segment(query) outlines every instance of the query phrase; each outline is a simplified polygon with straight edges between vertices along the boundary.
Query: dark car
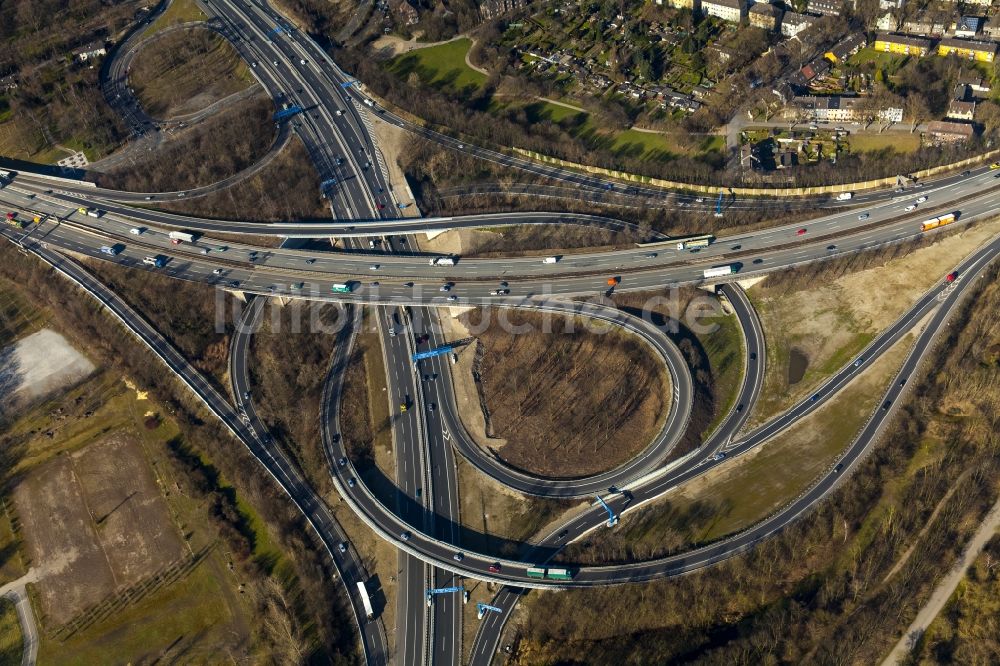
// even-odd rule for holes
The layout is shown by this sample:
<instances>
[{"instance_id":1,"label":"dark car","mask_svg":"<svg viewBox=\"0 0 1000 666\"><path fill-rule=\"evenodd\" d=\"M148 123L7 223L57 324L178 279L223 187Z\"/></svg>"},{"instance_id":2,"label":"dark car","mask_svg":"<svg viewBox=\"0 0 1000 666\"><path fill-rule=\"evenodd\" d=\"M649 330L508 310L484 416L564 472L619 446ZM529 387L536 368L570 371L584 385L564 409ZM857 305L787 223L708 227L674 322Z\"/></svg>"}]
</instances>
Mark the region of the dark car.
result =
<instances>
[{"instance_id":1,"label":"dark car","mask_svg":"<svg viewBox=\"0 0 1000 666\"><path fill-rule=\"evenodd\" d=\"M341 457L338 461L339 466L343 467L347 465L347 461L346 457Z\"/></svg>"},{"instance_id":2,"label":"dark car","mask_svg":"<svg viewBox=\"0 0 1000 666\"><path fill-rule=\"evenodd\" d=\"M757 353L755 352L751 352L749 356L749 358L751 361L755 361L757 358Z\"/></svg>"},{"instance_id":3,"label":"dark car","mask_svg":"<svg viewBox=\"0 0 1000 666\"><path fill-rule=\"evenodd\" d=\"M736 408L736 413L740 413L742 412L744 408L744 404L740 403Z\"/></svg>"},{"instance_id":4,"label":"dark car","mask_svg":"<svg viewBox=\"0 0 1000 666\"><path fill-rule=\"evenodd\" d=\"M561 540L565 538L568 534L568 531L569 530L565 529L560 532L559 533L556 538L557 540Z\"/></svg>"},{"instance_id":5,"label":"dark car","mask_svg":"<svg viewBox=\"0 0 1000 666\"><path fill-rule=\"evenodd\" d=\"M760 258L757 258L752 261L753 264L762 264L764 260Z\"/></svg>"},{"instance_id":6,"label":"dark car","mask_svg":"<svg viewBox=\"0 0 1000 666\"><path fill-rule=\"evenodd\" d=\"M891 400L887 400L882 404L882 409L883 411L887 411L891 405Z\"/></svg>"},{"instance_id":7,"label":"dark car","mask_svg":"<svg viewBox=\"0 0 1000 666\"><path fill-rule=\"evenodd\" d=\"M834 469L834 473L838 473L843 469L844 465L843 463L839 463Z\"/></svg>"}]
</instances>

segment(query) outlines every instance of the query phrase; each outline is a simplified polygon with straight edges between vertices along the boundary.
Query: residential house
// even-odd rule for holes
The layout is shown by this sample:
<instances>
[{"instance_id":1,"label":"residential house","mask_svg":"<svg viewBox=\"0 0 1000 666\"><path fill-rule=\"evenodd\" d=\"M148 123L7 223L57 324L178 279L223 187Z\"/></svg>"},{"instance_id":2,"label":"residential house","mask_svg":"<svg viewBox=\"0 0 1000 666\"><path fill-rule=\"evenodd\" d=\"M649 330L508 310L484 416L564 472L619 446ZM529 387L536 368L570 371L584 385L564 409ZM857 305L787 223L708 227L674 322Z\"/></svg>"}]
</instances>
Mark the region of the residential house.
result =
<instances>
[{"instance_id":1,"label":"residential house","mask_svg":"<svg viewBox=\"0 0 1000 666\"><path fill-rule=\"evenodd\" d=\"M694 99L700 100L704 100L712 91L711 89L703 85L696 85L691 88L691 93Z\"/></svg>"},{"instance_id":2,"label":"residential house","mask_svg":"<svg viewBox=\"0 0 1000 666\"><path fill-rule=\"evenodd\" d=\"M1000 15L997 15L990 18L985 24L982 29L984 36L995 40L1000 39Z\"/></svg>"},{"instance_id":3,"label":"residential house","mask_svg":"<svg viewBox=\"0 0 1000 666\"><path fill-rule=\"evenodd\" d=\"M751 7L748 12L748 17L750 25L769 31L776 31L779 25L782 12L781 8L775 5L765 2L758 2Z\"/></svg>"},{"instance_id":4,"label":"residential house","mask_svg":"<svg viewBox=\"0 0 1000 666\"><path fill-rule=\"evenodd\" d=\"M967 85L973 94L978 95L986 94L990 92L991 88L988 82L980 76L975 74L966 74L959 77L958 83Z\"/></svg>"},{"instance_id":5,"label":"residential house","mask_svg":"<svg viewBox=\"0 0 1000 666\"><path fill-rule=\"evenodd\" d=\"M958 38L965 38L970 39L975 37L980 31L984 22L983 18L975 16L962 16L956 24L954 32L954 36Z\"/></svg>"},{"instance_id":6,"label":"residential house","mask_svg":"<svg viewBox=\"0 0 1000 666\"><path fill-rule=\"evenodd\" d=\"M929 53L932 45L931 40L925 38L884 33L879 33L876 37L874 47L876 51L923 57Z\"/></svg>"},{"instance_id":7,"label":"residential house","mask_svg":"<svg viewBox=\"0 0 1000 666\"><path fill-rule=\"evenodd\" d=\"M880 0L879 5L880 9L887 10L898 9L902 9L905 3L905 0Z\"/></svg>"},{"instance_id":8,"label":"residential house","mask_svg":"<svg viewBox=\"0 0 1000 666\"><path fill-rule=\"evenodd\" d=\"M839 16L842 8L845 4L845 0L808 0L807 9L808 13L829 16Z\"/></svg>"},{"instance_id":9,"label":"residential house","mask_svg":"<svg viewBox=\"0 0 1000 666\"><path fill-rule=\"evenodd\" d=\"M958 120L971 121L974 119L976 103L973 101L963 101L955 100L950 102L946 117L953 120Z\"/></svg>"},{"instance_id":10,"label":"residential house","mask_svg":"<svg viewBox=\"0 0 1000 666\"><path fill-rule=\"evenodd\" d=\"M107 52L105 48L101 47L102 48L90 49L75 53L75 55L79 61L84 62L98 57L105 56Z\"/></svg>"},{"instance_id":11,"label":"residential house","mask_svg":"<svg viewBox=\"0 0 1000 666\"><path fill-rule=\"evenodd\" d=\"M835 64L842 63L861 49L867 45L867 36L862 32L857 32L845 38L836 44L828 51L823 56Z\"/></svg>"},{"instance_id":12,"label":"residential house","mask_svg":"<svg viewBox=\"0 0 1000 666\"><path fill-rule=\"evenodd\" d=\"M747 0L702 0L702 12L709 16L714 16L723 20L739 23L747 16Z\"/></svg>"},{"instance_id":13,"label":"residential house","mask_svg":"<svg viewBox=\"0 0 1000 666\"><path fill-rule=\"evenodd\" d=\"M993 63L997 49L997 43L953 38L945 38L938 43L938 55L943 56L953 55L971 60Z\"/></svg>"},{"instance_id":14,"label":"residential house","mask_svg":"<svg viewBox=\"0 0 1000 666\"><path fill-rule=\"evenodd\" d=\"M927 124L927 133L938 143L954 143L969 140L974 136L974 129L972 125L962 123L943 121L933 121Z\"/></svg>"},{"instance_id":15,"label":"residential house","mask_svg":"<svg viewBox=\"0 0 1000 666\"><path fill-rule=\"evenodd\" d=\"M822 58L817 58L804 66L788 78L788 83L797 88L808 88L809 84L818 78L826 74L830 69L830 63L826 60Z\"/></svg>"},{"instance_id":16,"label":"residential house","mask_svg":"<svg viewBox=\"0 0 1000 666\"><path fill-rule=\"evenodd\" d=\"M933 33L934 23L924 20L905 20L902 25L902 32L913 35L927 36L940 33Z\"/></svg>"},{"instance_id":17,"label":"residential house","mask_svg":"<svg viewBox=\"0 0 1000 666\"><path fill-rule=\"evenodd\" d=\"M700 0L668 0L669 6L678 9L687 9L696 14L700 13L701 9L701 5Z\"/></svg>"},{"instance_id":18,"label":"residential house","mask_svg":"<svg viewBox=\"0 0 1000 666\"><path fill-rule=\"evenodd\" d=\"M862 121L866 119L868 111L864 106L870 102L869 98L857 97L826 96L821 97L810 96L795 98L794 103L809 114L809 118L814 122L822 122L837 123ZM892 123L902 122L903 112L902 107L885 107L874 110L874 116L883 122Z\"/></svg>"},{"instance_id":19,"label":"residential house","mask_svg":"<svg viewBox=\"0 0 1000 666\"><path fill-rule=\"evenodd\" d=\"M891 12L887 12L876 20L876 27L879 31L886 32L890 32L895 30L899 27L899 22L895 15Z\"/></svg>"},{"instance_id":20,"label":"residential house","mask_svg":"<svg viewBox=\"0 0 1000 666\"><path fill-rule=\"evenodd\" d=\"M796 12L788 11L783 14L781 22L781 34L787 37L795 37L800 33L807 29L816 23L818 19L816 17L798 13Z\"/></svg>"},{"instance_id":21,"label":"residential house","mask_svg":"<svg viewBox=\"0 0 1000 666\"><path fill-rule=\"evenodd\" d=\"M777 97L782 104L786 104L793 99L795 95L793 90L789 83L782 81L778 81L771 92Z\"/></svg>"}]
</instances>

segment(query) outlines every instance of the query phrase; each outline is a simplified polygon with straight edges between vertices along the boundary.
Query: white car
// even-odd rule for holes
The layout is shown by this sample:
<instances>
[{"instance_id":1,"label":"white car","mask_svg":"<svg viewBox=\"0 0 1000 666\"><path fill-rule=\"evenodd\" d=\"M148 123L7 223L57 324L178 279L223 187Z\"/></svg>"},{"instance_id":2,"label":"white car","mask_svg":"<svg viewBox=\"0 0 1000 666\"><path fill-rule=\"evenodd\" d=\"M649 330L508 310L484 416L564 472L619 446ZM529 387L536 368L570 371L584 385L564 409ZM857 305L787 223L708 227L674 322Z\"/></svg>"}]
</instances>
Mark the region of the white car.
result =
<instances>
[{"instance_id":1,"label":"white car","mask_svg":"<svg viewBox=\"0 0 1000 666\"><path fill-rule=\"evenodd\" d=\"M145 230L144 228L140 227L134 227L129 230L130 235L131 234L137 236L142 234Z\"/></svg>"},{"instance_id":2,"label":"white car","mask_svg":"<svg viewBox=\"0 0 1000 666\"><path fill-rule=\"evenodd\" d=\"M913 211L916 207L916 205L914 204L910 204L904 208L904 211L907 212Z\"/></svg>"},{"instance_id":3,"label":"white car","mask_svg":"<svg viewBox=\"0 0 1000 666\"><path fill-rule=\"evenodd\" d=\"M217 268L213 270L213 274L216 275L221 275L223 271L221 268Z\"/></svg>"},{"instance_id":4,"label":"white car","mask_svg":"<svg viewBox=\"0 0 1000 666\"><path fill-rule=\"evenodd\" d=\"M300 65L306 65L307 63L308 62L304 59L300 59Z\"/></svg>"},{"instance_id":5,"label":"white car","mask_svg":"<svg viewBox=\"0 0 1000 666\"><path fill-rule=\"evenodd\" d=\"M380 265L378 264L373 264L369 266L369 268L370 270L375 271L379 270Z\"/></svg>"},{"instance_id":6,"label":"white car","mask_svg":"<svg viewBox=\"0 0 1000 666\"><path fill-rule=\"evenodd\" d=\"M916 201L917 205L925 202L929 199L928 198L927 196L920 196Z\"/></svg>"}]
</instances>

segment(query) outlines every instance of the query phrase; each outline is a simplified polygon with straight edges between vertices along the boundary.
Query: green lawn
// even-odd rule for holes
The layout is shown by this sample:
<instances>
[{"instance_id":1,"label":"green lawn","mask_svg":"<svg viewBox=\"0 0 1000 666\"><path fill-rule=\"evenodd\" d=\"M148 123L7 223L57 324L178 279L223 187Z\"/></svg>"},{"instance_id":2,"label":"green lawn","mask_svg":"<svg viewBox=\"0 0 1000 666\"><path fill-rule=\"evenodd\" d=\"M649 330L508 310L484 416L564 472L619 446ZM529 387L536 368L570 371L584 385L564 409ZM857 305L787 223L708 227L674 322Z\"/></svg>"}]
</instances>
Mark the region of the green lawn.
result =
<instances>
[{"instance_id":1,"label":"green lawn","mask_svg":"<svg viewBox=\"0 0 1000 666\"><path fill-rule=\"evenodd\" d=\"M582 116L589 119L589 114L581 112L567 106L544 101L542 101L528 105L525 109L530 119L534 122L542 120L549 120L556 123Z\"/></svg>"},{"instance_id":2,"label":"green lawn","mask_svg":"<svg viewBox=\"0 0 1000 666\"><path fill-rule=\"evenodd\" d=\"M19 624L14 603L6 598L0 598L0 666L13 666L21 663L21 659L23 647L22 635Z\"/></svg>"},{"instance_id":3,"label":"green lawn","mask_svg":"<svg viewBox=\"0 0 1000 666\"><path fill-rule=\"evenodd\" d=\"M869 47L861 49L860 51L848 59L848 64L857 66L869 63L874 63L878 69L895 71L909 56L891 53L881 52Z\"/></svg>"},{"instance_id":4,"label":"green lawn","mask_svg":"<svg viewBox=\"0 0 1000 666\"><path fill-rule=\"evenodd\" d=\"M207 18L206 14L199 8L194 0L174 0L161 16L152 24L146 33L145 38L169 26L186 22L205 21Z\"/></svg>"},{"instance_id":5,"label":"green lawn","mask_svg":"<svg viewBox=\"0 0 1000 666\"><path fill-rule=\"evenodd\" d=\"M633 129L629 129L616 134L611 149L619 153L627 154L644 159L668 159L679 154L696 155L714 151L718 152L724 148L725 137L713 135L705 137L698 143L690 147L681 145L674 134L666 132L660 133L643 132Z\"/></svg>"},{"instance_id":6,"label":"green lawn","mask_svg":"<svg viewBox=\"0 0 1000 666\"><path fill-rule=\"evenodd\" d=\"M715 416L705 433L711 432L731 410L738 395L742 382L744 352L741 333L735 315L726 315L717 317L702 319L702 325L718 325L718 330L700 337L711 368L712 380L716 387L716 397L718 402Z\"/></svg>"},{"instance_id":7,"label":"green lawn","mask_svg":"<svg viewBox=\"0 0 1000 666\"><path fill-rule=\"evenodd\" d=\"M416 73L424 83L440 88L447 88L455 92L472 93L479 89L486 81L486 76L470 68L464 61L472 43L470 39L464 38L435 46L414 50L396 57L388 63L388 70L404 78L408 77L410 73Z\"/></svg>"},{"instance_id":8,"label":"green lawn","mask_svg":"<svg viewBox=\"0 0 1000 666\"><path fill-rule=\"evenodd\" d=\"M908 153L916 151L920 146L920 137L918 133L906 134L895 133L889 134L866 134L851 134L848 141L851 152L861 153L874 152L890 149L900 153Z\"/></svg>"}]
</instances>

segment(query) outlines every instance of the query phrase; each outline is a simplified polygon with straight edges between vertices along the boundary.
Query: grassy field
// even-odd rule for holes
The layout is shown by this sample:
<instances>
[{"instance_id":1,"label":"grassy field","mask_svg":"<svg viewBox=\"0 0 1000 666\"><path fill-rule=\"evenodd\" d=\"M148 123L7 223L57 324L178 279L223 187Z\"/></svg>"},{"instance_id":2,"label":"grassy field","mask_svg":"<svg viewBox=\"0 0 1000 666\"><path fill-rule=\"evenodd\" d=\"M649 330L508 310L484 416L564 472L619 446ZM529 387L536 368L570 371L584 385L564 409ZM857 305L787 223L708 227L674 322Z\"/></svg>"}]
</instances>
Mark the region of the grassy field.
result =
<instances>
[{"instance_id":1,"label":"grassy field","mask_svg":"<svg viewBox=\"0 0 1000 666\"><path fill-rule=\"evenodd\" d=\"M992 221L945 238L929 246L883 261L876 259L870 267L858 271L848 264L844 275L786 282L785 274L776 274L747 291L760 316L765 335L767 350L764 391L751 417L752 423L760 423L807 395L837 368L846 363L916 300L922 293L945 275L957 261L1000 230L1000 221ZM806 358L807 364L799 382L789 381L790 355L793 349ZM817 265L816 270L823 271L823 265Z\"/></svg>"},{"instance_id":2,"label":"grassy field","mask_svg":"<svg viewBox=\"0 0 1000 666\"><path fill-rule=\"evenodd\" d=\"M701 154L714 151L719 152L724 148L725 138L721 136L706 136L697 144L690 148L679 145L673 133L662 133L642 132L634 129L630 129L616 134L611 149L618 153L624 153L643 159L667 159L676 154Z\"/></svg>"},{"instance_id":3,"label":"grassy field","mask_svg":"<svg viewBox=\"0 0 1000 666\"><path fill-rule=\"evenodd\" d=\"M404 78L415 72L425 84L467 94L477 91L486 81L486 76L469 67L464 60L472 44L471 40L463 38L435 46L414 50L396 57L388 63L389 70Z\"/></svg>"},{"instance_id":4,"label":"grassy field","mask_svg":"<svg viewBox=\"0 0 1000 666\"><path fill-rule=\"evenodd\" d=\"M881 389L900 365L911 340L904 338L839 395L789 430L753 451L682 487L665 499L624 517L616 531L595 533L586 544L570 546L565 552L566 559L572 561L600 561L661 556L698 544L714 540L752 525L797 496L831 465L842 450L850 443L879 401Z\"/></svg>"},{"instance_id":5,"label":"grassy field","mask_svg":"<svg viewBox=\"0 0 1000 666\"><path fill-rule=\"evenodd\" d=\"M33 307L29 302L19 295L10 283L4 280L0 280L0 347L4 347L21 338L36 332L45 326L47 319L45 313Z\"/></svg>"},{"instance_id":6,"label":"grassy field","mask_svg":"<svg viewBox=\"0 0 1000 666\"><path fill-rule=\"evenodd\" d=\"M887 70L894 70L899 68L908 58L908 56L877 51L873 48L863 48L854 55L849 58L848 63L854 66L858 66L870 63L874 63L878 69Z\"/></svg>"},{"instance_id":7,"label":"grassy field","mask_svg":"<svg viewBox=\"0 0 1000 666\"><path fill-rule=\"evenodd\" d=\"M207 20L207 15L199 8L194 0L174 0L166 10L150 27L146 33L147 37L158 32L163 29L172 25L189 22L202 21Z\"/></svg>"},{"instance_id":8,"label":"grassy field","mask_svg":"<svg viewBox=\"0 0 1000 666\"><path fill-rule=\"evenodd\" d=\"M197 111L253 85L255 81L248 68L233 47L224 39L215 33L200 29L176 32L166 35L144 48L138 55L132 67L129 80L146 111L155 118L166 119Z\"/></svg>"},{"instance_id":9,"label":"grassy field","mask_svg":"<svg viewBox=\"0 0 1000 666\"><path fill-rule=\"evenodd\" d=\"M23 639L14 602L5 598L0 598L0 666L14 666L21 663L21 659L23 647Z\"/></svg>"},{"instance_id":10,"label":"grassy field","mask_svg":"<svg viewBox=\"0 0 1000 666\"><path fill-rule=\"evenodd\" d=\"M717 325L718 329L712 333L700 336L712 373L712 380L715 387L716 409L715 414L706 432L711 432L717 426L733 407L743 380L743 359L744 355L741 332L737 318L733 315L702 319L702 323L709 325Z\"/></svg>"},{"instance_id":11,"label":"grassy field","mask_svg":"<svg viewBox=\"0 0 1000 666\"><path fill-rule=\"evenodd\" d=\"M41 663L118 663L141 661L159 654L183 654L200 661L224 651L234 653L250 642L249 613L236 590L237 580L225 571L226 553L217 547L217 535L207 523L204 503L184 492L163 492L179 489L166 444L181 434L174 422L158 418L150 430L146 418L161 409L140 392L127 388L120 377L105 372L91 381L26 413L6 431L7 442L22 442L23 452L18 468L21 484L52 490L54 483L68 492L79 486L89 499L72 505L87 508L76 517L92 524L91 530L49 531L23 513L27 508L20 503L17 512L23 539L84 538L88 533L105 544L95 550L80 542L71 547L78 555L68 566L57 564L63 547L48 555L36 553L32 566L63 566L37 584L41 600L53 584L62 603L75 599L69 615L57 617L43 608L39 618L43 629L39 656ZM208 555L189 568L127 602L95 583L104 578L87 567L88 563L112 567L115 591L148 577L150 567L164 571L153 554L167 555L169 550L152 544L172 533L175 545L184 544L184 553L204 551ZM73 465L78 482L59 483L60 475L50 471L52 464ZM71 611L95 604L112 609L108 614L86 612L77 616ZM53 633L66 619L81 624L75 633ZM60 512L63 522L73 513L66 504ZM140 531L153 541L139 539Z\"/></svg>"},{"instance_id":12,"label":"grassy field","mask_svg":"<svg viewBox=\"0 0 1000 666\"><path fill-rule=\"evenodd\" d=\"M909 153L920 149L920 135L916 133L901 133L895 132L891 134L865 133L861 134L850 134L848 141L851 152L861 153L876 152L888 149L900 153Z\"/></svg>"}]
</instances>

